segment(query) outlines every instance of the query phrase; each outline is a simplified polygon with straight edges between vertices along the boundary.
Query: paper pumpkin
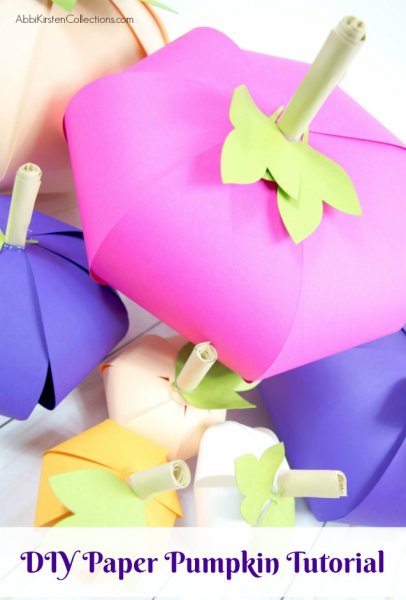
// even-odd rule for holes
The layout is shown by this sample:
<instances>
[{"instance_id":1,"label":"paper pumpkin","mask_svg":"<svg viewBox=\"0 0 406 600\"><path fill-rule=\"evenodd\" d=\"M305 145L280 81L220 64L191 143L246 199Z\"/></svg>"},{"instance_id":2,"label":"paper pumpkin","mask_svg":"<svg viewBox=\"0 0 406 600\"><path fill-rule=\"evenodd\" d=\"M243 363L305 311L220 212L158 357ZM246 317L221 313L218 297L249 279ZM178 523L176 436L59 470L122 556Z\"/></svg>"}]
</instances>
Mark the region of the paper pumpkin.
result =
<instances>
[{"instance_id":1,"label":"paper pumpkin","mask_svg":"<svg viewBox=\"0 0 406 600\"><path fill-rule=\"evenodd\" d=\"M71 226L37 212L33 214L29 231L29 241L24 249L4 244L3 233L6 229L10 203L10 197L0 196L0 268L2 283L2 294L0 305L1 339L0 374L1 383L0 400L0 415L19 419L27 418L38 402L50 410L60 403L124 336L128 327L128 318L126 310L114 291L96 284L89 278L82 233Z\"/></svg>"},{"instance_id":2,"label":"paper pumpkin","mask_svg":"<svg viewBox=\"0 0 406 600\"><path fill-rule=\"evenodd\" d=\"M151 7L137 0L77 0L68 17L64 8L49 0L1 0L0 5L1 36L4 48L7 48L8 59L1 62L0 73L1 79L7 82L7 93L2 95L0 103L0 129L2 133L0 144L0 188L3 192L11 190L14 174L18 166L28 160L40 163L46 176L42 192L64 192L73 189L68 152L64 138L62 122L64 110L70 97L84 85L103 75L120 71L165 44L166 34ZM41 18L60 18L68 21L58 23L34 22L37 15ZM121 17L132 18L132 23L116 22ZM19 22L18 19L31 18L31 22Z\"/></svg>"},{"instance_id":3,"label":"paper pumpkin","mask_svg":"<svg viewBox=\"0 0 406 600\"><path fill-rule=\"evenodd\" d=\"M293 468L323 468L332 463L347 474L349 495L332 504L320 499L309 499L310 507L319 521L336 520L358 525L387 526L406 526L406 520L406 405L405 401L406 385L405 367L406 361L406 334L403 331L314 363L268 379L261 384L260 389L276 431L285 441L289 460Z\"/></svg>"},{"instance_id":4,"label":"paper pumpkin","mask_svg":"<svg viewBox=\"0 0 406 600\"><path fill-rule=\"evenodd\" d=\"M201 437L206 428L215 423L225 421L226 409L210 409L200 408L205 402L207 407L213 399L207 390L213 371L209 373L194 393L184 393L174 387L177 358L187 342L180 336L165 338L153 335L147 335L129 345L116 357L104 363L101 367L106 393L109 415L113 419L135 432L163 445L168 449L170 458L181 458L186 459L197 454ZM227 388L231 395L229 408L243 408L253 406L236 394L235 389L249 388L235 375L237 381L233 389ZM227 408L227 390L218 381L214 380L214 401L211 406L220 405ZM186 355L190 354L190 349L186 347ZM202 385L203 394L198 393Z\"/></svg>"},{"instance_id":5,"label":"paper pumpkin","mask_svg":"<svg viewBox=\"0 0 406 600\"><path fill-rule=\"evenodd\" d=\"M209 340L217 349L220 361L249 380L261 379L398 330L404 322L406 298L406 248L402 216L404 210L403 183L406 155L402 144L340 89L335 89L309 128L309 144L341 166L353 181L362 209L362 217L354 217L324 205L324 218L318 230L300 244L292 242L278 213L275 183L262 180L250 185L223 184L220 167L222 146L232 127L228 113L235 88L245 84L258 107L268 116L291 99L308 66L299 62L242 51L229 38L211 29L198 28L121 74L101 79L78 93L68 106L65 122L91 271L97 280L111 283L194 343ZM120 112L120 122L113 116Z\"/></svg>"},{"instance_id":6,"label":"paper pumpkin","mask_svg":"<svg viewBox=\"0 0 406 600\"><path fill-rule=\"evenodd\" d=\"M74 499L70 495L69 502L75 501L75 520L81 520L80 524L71 521L72 525L85 524L95 526L112 525L116 526L129 525L129 518L133 519L133 526L142 526L139 499L134 495L134 503L121 483L126 481L131 474L165 463L167 451L162 447L135 434L111 420L106 420L98 425L52 448L44 454L38 496L35 526L52 526L56 524L67 527L72 514L58 499L54 493L53 489L60 493L57 476L68 473L70 478L65 481L64 492L65 494L76 477L77 491ZM175 492L170 491L159 494L145 505L145 519L148 526L172 526L177 516L182 516L181 509ZM117 509L126 505L126 514L109 515L104 509L108 502ZM83 481L88 481L83 498L77 498L83 486ZM95 494L89 498L92 482L94 491L98 489L100 498ZM82 478L86 470L90 472L87 480ZM99 471L105 475L97 475L96 471ZM93 504L93 517L90 509ZM65 518L67 523L61 524Z\"/></svg>"},{"instance_id":7,"label":"paper pumpkin","mask_svg":"<svg viewBox=\"0 0 406 600\"><path fill-rule=\"evenodd\" d=\"M196 521L198 526L237 526L246 528L251 526L241 517L242 502L245 501L237 485L236 478L236 460L247 453L253 455L251 460L260 459L264 452L279 445L279 441L276 435L268 429L262 428L253 428L231 421L226 421L208 428L202 438L197 462L194 487L196 514ZM288 525L287 518L291 526L294 515L294 505L292 498L285 498L285 504L289 505L285 514L278 514L281 518L280 522L275 521L273 525ZM289 468L284 457L274 474L275 482L280 472ZM254 480L254 470L251 465L251 475ZM257 496L256 489L253 496Z\"/></svg>"}]
</instances>

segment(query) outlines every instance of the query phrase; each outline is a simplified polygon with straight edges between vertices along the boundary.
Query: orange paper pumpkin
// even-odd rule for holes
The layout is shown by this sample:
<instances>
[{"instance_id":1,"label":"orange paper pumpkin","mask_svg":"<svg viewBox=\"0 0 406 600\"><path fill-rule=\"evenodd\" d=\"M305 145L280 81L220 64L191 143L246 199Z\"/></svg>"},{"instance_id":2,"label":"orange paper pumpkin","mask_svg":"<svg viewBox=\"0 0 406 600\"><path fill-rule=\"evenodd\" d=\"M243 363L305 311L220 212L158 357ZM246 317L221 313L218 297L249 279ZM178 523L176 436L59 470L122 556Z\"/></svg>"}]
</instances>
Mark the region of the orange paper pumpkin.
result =
<instances>
[{"instance_id":1,"label":"orange paper pumpkin","mask_svg":"<svg viewBox=\"0 0 406 600\"><path fill-rule=\"evenodd\" d=\"M48 479L54 475L86 469L100 469L113 474L124 481L133 473L165 463L167 452L164 448L135 434L111 420L106 420L98 425L60 444L49 450L44 454L39 489L35 522L35 526L52 526L66 518L72 513L55 497ZM146 505L146 517L147 525L159 527L169 527L173 525L177 517L182 516L181 508L175 491L170 491L159 494Z\"/></svg>"},{"instance_id":2,"label":"orange paper pumpkin","mask_svg":"<svg viewBox=\"0 0 406 600\"><path fill-rule=\"evenodd\" d=\"M44 173L42 192L68 192L73 188L68 151L63 132L63 115L68 102L78 90L98 77L122 70L164 45L167 36L151 7L137 0L78 0L70 14L55 3L47 0L0 0L0 32L4 51L0 69L0 79L7 84L7 89L3 91L0 102L0 192L11 190L15 172L18 166L27 162L39 163ZM65 19L65 22L44 22L45 18Z\"/></svg>"}]
</instances>

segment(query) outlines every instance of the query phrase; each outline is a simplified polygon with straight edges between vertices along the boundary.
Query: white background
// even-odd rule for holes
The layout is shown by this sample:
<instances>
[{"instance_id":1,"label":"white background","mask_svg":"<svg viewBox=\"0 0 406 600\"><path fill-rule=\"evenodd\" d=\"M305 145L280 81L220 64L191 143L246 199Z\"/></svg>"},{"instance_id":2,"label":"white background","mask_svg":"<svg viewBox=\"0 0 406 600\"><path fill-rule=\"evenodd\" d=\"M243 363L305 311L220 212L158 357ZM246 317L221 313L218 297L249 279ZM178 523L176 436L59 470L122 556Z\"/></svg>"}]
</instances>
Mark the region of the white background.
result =
<instances>
[{"instance_id":1,"label":"white background","mask_svg":"<svg viewBox=\"0 0 406 600\"><path fill-rule=\"evenodd\" d=\"M218 28L234 39L237 44L247 49L308 62L312 62L330 30L343 16L353 15L365 21L367 30L367 43L343 82L342 87L404 141L406 137L406 121L405 117L406 93L406 2L402 0L169 0L169 4L179 11L180 15L162 15L172 39L194 27L207 26Z\"/></svg>"}]
</instances>

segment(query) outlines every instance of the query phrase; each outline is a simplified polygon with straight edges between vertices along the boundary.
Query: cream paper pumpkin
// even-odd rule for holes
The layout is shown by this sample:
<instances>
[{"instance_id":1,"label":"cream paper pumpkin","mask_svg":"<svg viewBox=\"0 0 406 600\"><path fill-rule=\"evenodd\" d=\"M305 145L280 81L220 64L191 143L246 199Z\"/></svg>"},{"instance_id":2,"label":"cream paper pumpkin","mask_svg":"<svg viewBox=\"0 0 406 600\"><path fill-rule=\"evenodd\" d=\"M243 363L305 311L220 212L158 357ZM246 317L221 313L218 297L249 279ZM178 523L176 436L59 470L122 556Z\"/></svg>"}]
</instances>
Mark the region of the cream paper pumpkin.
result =
<instances>
[{"instance_id":1,"label":"cream paper pumpkin","mask_svg":"<svg viewBox=\"0 0 406 600\"><path fill-rule=\"evenodd\" d=\"M168 459L187 459L197 454L202 435L209 426L224 421L226 417L226 409L209 410L194 407L187 403L180 392L173 389L172 384L175 379L176 362L178 353L188 341L180 336L165 338L155 335L146 335L130 344L114 358L106 361L101 368L110 418L136 433L164 446L168 451Z\"/></svg>"},{"instance_id":2,"label":"cream paper pumpkin","mask_svg":"<svg viewBox=\"0 0 406 600\"><path fill-rule=\"evenodd\" d=\"M50 0L0 0L0 35L3 60L0 64L0 80L4 83L0 103L0 192L11 190L16 167L26 162L34 162L41 165L44 176L43 192L70 192L73 188L68 151L63 132L63 115L69 99L81 88L95 79L107 74L121 71L164 45L166 38L165 31L150 6L138 0L78 0L71 14ZM124 17L131 19L128 23L104 21L115 21ZM40 22L45 17L55 17L54 22ZM68 18L70 22L56 22L56 18ZM96 17L97 22L85 21Z\"/></svg>"}]
</instances>

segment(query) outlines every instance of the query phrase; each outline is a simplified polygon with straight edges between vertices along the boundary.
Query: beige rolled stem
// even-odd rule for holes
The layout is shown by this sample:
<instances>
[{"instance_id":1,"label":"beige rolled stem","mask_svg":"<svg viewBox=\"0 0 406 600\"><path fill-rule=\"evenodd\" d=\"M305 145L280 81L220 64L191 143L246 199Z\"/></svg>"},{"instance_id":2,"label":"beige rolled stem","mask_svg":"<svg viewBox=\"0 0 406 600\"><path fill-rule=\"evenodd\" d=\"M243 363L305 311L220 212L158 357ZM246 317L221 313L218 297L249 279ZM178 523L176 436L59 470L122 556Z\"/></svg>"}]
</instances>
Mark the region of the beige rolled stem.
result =
<instances>
[{"instance_id":1,"label":"beige rolled stem","mask_svg":"<svg viewBox=\"0 0 406 600\"><path fill-rule=\"evenodd\" d=\"M338 498L347 495L347 481L345 475L341 471L327 470L290 470L281 472L278 478L278 486L282 496L289 497L305 497L328 498Z\"/></svg>"},{"instance_id":2,"label":"beige rolled stem","mask_svg":"<svg viewBox=\"0 0 406 600\"><path fill-rule=\"evenodd\" d=\"M139 498L144 499L156 494L171 490L177 490L186 488L191 483L191 475L190 470L186 462L182 460L177 460L135 473L128 478L128 484L133 491Z\"/></svg>"},{"instance_id":3,"label":"beige rolled stem","mask_svg":"<svg viewBox=\"0 0 406 600\"><path fill-rule=\"evenodd\" d=\"M278 122L278 126L287 138L293 140L301 137L332 91L341 80L348 67L358 53L366 38L365 24L354 16L348 16L343 18L331 32Z\"/></svg>"},{"instance_id":4,"label":"beige rolled stem","mask_svg":"<svg viewBox=\"0 0 406 600\"><path fill-rule=\"evenodd\" d=\"M16 174L12 195L5 237L5 243L12 246L23 247L25 246L29 226L32 216L35 203L41 183L41 169L36 165L28 163L19 168Z\"/></svg>"},{"instance_id":5,"label":"beige rolled stem","mask_svg":"<svg viewBox=\"0 0 406 600\"><path fill-rule=\"evenodd\" d=\"M214 364L218 357L217 352L213 346L208 342L204 342L196 345L178 376L176 383L179 389L185 391L192 391L197 387Z\"/></svg>"}]
</instances>

